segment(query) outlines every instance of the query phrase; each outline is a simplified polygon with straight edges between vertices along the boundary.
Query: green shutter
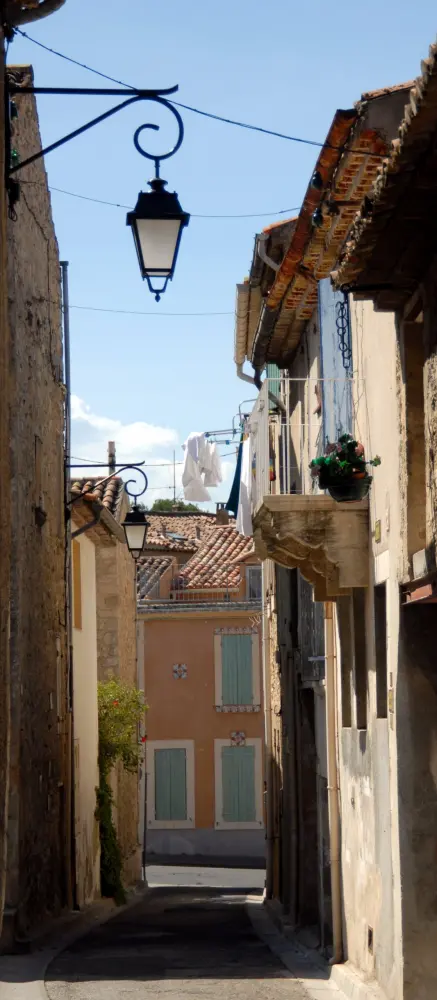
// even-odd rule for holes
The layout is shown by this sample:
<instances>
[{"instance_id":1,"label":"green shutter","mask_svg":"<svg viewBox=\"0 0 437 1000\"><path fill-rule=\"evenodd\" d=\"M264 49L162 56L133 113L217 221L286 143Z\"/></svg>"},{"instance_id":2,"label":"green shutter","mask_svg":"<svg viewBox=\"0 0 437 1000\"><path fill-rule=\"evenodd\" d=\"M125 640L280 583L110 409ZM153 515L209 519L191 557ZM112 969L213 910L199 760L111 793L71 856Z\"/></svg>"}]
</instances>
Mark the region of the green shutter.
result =
<instances>
[{"instance_id":1,"label":"green shutter","mask_svg":"<svg viewBox=\"0 0 437 1000\"><path fill-rule=\"evenodd\" d=\"M267 364L266 369L266 374L269 381L269 389L274 395L279 396L280 390L280 381L281 375L279 367L275 364Z\"/></svg>"},{"instance_id":2,"label":"green shutter","mask_svg":"<svg viewBox=\"0 0 437 1000\"><path fill-rule=\"evenodd\" d=\"M255 746L250 746L231 747L222 747L222 776L223 822L256 822L255 769Z\"/></svg>"},{"instance_id":3,"label":"green shutter","mask_svg":"<svg viewBox=\"0 0 437 1000\"><path fill-rule=\"evenodd\" d=\"M155 819L163 821L182 821L187 819L186 768L186 750L182 748L168 748L166 749L155 750Z\"/></svg>"},{"instance_id":4,"label":"green shutter","mask_svg":"<svg viewBox=\"0 0 437 1000\"><path fill-rule=\"evenodd\" d=\"M222 662L222 705L249 705L253 703L252 647L252 634L232 634L222 636L221 642Z\"/></svg>"}]
</instances>

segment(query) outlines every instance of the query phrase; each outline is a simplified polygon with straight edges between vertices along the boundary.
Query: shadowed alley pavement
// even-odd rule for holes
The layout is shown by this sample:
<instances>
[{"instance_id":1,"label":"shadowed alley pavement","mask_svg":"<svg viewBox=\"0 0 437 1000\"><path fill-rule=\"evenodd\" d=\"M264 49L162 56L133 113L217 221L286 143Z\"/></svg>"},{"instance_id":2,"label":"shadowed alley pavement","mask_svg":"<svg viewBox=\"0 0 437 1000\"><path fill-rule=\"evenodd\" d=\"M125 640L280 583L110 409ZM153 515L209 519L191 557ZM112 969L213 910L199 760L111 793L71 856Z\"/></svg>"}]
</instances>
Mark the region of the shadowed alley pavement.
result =
<instances>
[{"instance_id":1,"label":"shadowed alley pavement","mask_svg":"<svg viewBox=\"0 0 437 1000\"><path fill-rule=\"evenodd\" d=\"M321 992L308 992L304 985L289 972L281 961L255 932L246 907L247 893L251 893L254 907L261 912L261 873L227 872L216 878L206 871L156 869L153 876L155 883L141 902L115 917L74 943L49 966L46 976L46 989L50 1000L145 1000L151 998L183 997L187 1000L201 998L255 1000L268 997L272 1000L306 1000L310 997L329 997L333 988L325 981L316 983ZM156 884L157 880L175 882L180 884Z\"/></svg>"}]
</instances>

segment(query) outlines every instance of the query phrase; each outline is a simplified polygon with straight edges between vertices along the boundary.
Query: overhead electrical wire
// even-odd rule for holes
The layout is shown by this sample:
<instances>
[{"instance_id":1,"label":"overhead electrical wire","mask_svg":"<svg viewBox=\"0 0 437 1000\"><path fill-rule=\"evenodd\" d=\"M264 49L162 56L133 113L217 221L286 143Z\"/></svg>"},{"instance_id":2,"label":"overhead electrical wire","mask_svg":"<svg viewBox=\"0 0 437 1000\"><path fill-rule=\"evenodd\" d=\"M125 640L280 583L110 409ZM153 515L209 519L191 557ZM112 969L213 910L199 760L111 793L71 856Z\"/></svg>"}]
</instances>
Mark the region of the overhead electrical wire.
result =
<instances>
[{"instance_id":1,"label":"overhead electrical wire","mask_svg":"<svg viewBox=\"0 0 437 1000\"><path fill-rule=\"evenodd\" d=\"M230 316L235 316L234 311L188 312L162 312L157 310L156 312L109 308L103 307L96 307L84 305L78 305L70 304L69 308L78 310L130 315L162 317L160 316L188 317Z\"/></svg>"},{"instance_id":2,"label":"overhead electrical wire","mask_svg":"<svg viewBox=\"0 0 437 1000\"><path fill-rule=\"evenodd\" d=\"M190 213L191 218L208 219L242 219L246 218L269 217L288 214L289 212L298 211L301 206L293 206L293 207L276 211L254 213L232 214L204 214ZM49 190L83 200L94 203L130 211L132 210L133 206L121 203L117 203L70 191L50 185ZM42 182L23 180L22 183L45 187Z\"/></svg>"},{"instance_id":3,"label":"overhead electrical wire","mask_svg":"<svg viewBox=\"0 0 437 1000\"><path fill-rule=\"evenodd\" d=\"M327 142L323 142L307 139L239 121L199 109L193 106L172 100L170 103L196 114L216 121L290 141L323 149L327 148L344 152L350 150L347 145L337 146ZM36 45L68 62L111 82L116 83L125 88L132 91L138 91L138 88L117 79L43 44L19 28L15 28L15 32ZM355 155L371 156L380 159L384 159L386 155L366 150L352 149Z\"/></svg>"}]
</instances>

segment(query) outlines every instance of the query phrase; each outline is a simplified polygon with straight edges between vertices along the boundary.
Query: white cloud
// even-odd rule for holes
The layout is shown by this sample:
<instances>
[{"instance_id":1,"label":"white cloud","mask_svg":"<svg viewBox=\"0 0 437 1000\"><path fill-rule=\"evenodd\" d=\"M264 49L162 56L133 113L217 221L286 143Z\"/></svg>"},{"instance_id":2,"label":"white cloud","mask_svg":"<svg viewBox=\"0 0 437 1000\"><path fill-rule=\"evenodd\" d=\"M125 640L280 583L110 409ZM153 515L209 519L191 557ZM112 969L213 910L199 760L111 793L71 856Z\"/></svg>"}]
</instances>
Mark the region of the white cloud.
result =
<instances>
[{"instance_id":1,"label":"white cloud","mask_svg":"<svg viewBox=\"0 0 437 1000\"><path fill-rule=\"evenodd\" d=\"M183 454L176 429L162 427L141 421L125 424L120 420L95 413L87 403L76 395L71 396L72 428L72 463L86 460L106 463L108 442L115 441L117 463L133 463L146 461L145 471L149 481L149 492L142 498L150 507L157 497L171 498L173 494L173 450L176 458L175 478L177 498L183 498L182 484ZM215 502L227 499L235 468L235 462L226 458L222 463L223 484L216 489L211 489L212 504L201 504L203 510L215 509ZM90 466L89 475L105 475L104 470ZM72 470L81 476L86 474L86 469ZM123 478L128 479L128 473L123 473ZM139 484L141 478L136 477Z\"/></svg>"},{"instance_id":2,"label":"white cloud","mask_svg":"<svg viewBox=\"0 0 437 1000\"><path fill-rule=\"evenodd\" d=\"M177 432L173 429L138 421L126 425L119 420L95 414L83 400L73 394L71 400L73 453L92 460L106 461L108 440L115 441L117 458L117 462L141 461L158 448L176 447L178 440Z\"/></svg>"}]
</instances>

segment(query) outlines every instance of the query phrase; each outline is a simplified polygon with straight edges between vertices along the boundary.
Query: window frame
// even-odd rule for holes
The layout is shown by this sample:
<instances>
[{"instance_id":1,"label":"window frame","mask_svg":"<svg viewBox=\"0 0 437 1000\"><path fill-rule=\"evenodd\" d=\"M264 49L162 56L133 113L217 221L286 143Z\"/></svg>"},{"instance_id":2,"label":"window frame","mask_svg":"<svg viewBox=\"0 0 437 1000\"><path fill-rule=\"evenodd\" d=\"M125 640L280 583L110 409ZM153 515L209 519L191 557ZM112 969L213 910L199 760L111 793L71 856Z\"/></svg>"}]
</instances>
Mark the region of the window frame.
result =
<instances>
[{"instance_id":1,"label":"window frame","mask_svg":"<svg viewBox=\"0 0 437 1000\"><path fill-rule=\"evenodd\" d=\"M262 738L248 738L244 741L246 746L253 746L255 750L255 776L254 774L256 821L240 821L232 822L223 820L223 789L222 766L222 748L233 746L232 739L214 739L214 771L215 793L215 829L222 830L258 830L264 828L263 802L263 771Z\"/></svg>"},{"instance_id":2,"label":"window frame","mask_svg":"<svg viewBox=\"0 0 437 1000\"><path fill-rule=\"evenodd\" d=\"M260 564L253 563L246 565L246 596L247 600L262 601L262 568ZM251 598L250 595L250 575L253 570L259 571L260 587L260 592L259 597Z\"/></svg>"},{"instance_id":3,"label":"window frame","mask_svg":"<svg viewBox=\"0 0 437 1000\"><path fill-rule=\"evenodd\" d=\"M146 745L147 806L147 829L195 829L195 769L194 740L149 740ZM157 820L155 813L155 751L163 749L186 749L186 786L187 820Z\"/></svg>"},{"instance_id":4,"label":"window frame","mask_svg":"<svg viewBox=\"0 0 437 1000\"><path fill-rule=\"evenodd\" d=\"M214 660L215 682L215 706L217 710L228 711L244 711L259 712L261 708L260 650L259 635L257 629L249 628L224 628L214 630ZM252 636L252 705L228 705L223 702L222 685L222 637L226 635L248 635Z\"/></svg>"}]
</instances>

